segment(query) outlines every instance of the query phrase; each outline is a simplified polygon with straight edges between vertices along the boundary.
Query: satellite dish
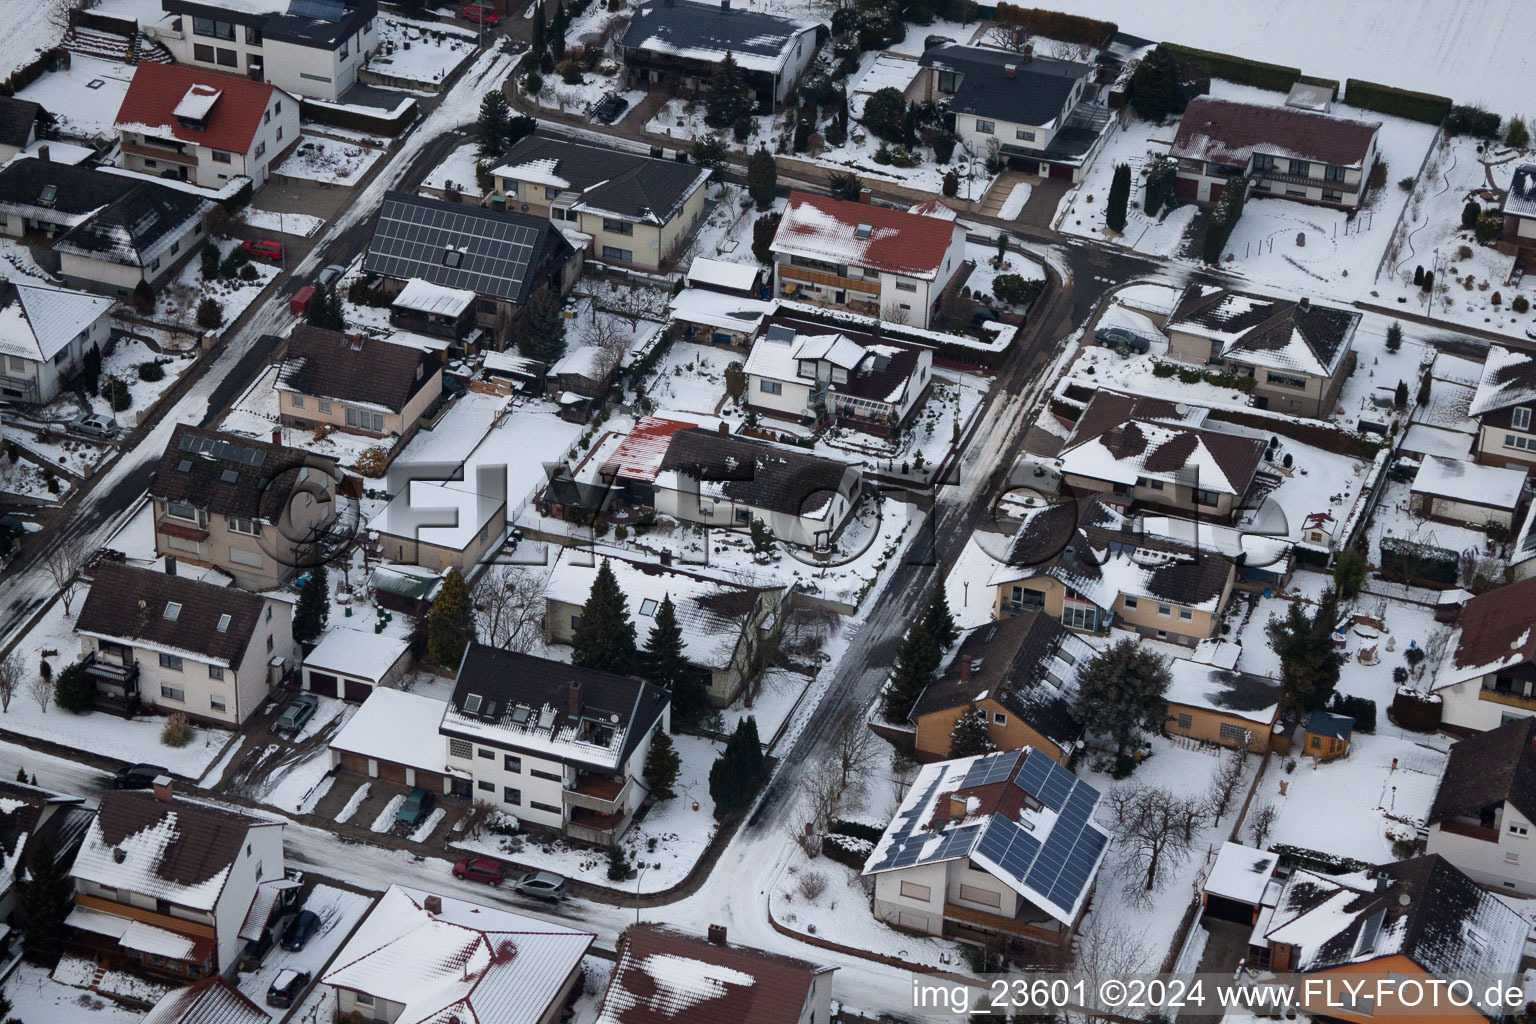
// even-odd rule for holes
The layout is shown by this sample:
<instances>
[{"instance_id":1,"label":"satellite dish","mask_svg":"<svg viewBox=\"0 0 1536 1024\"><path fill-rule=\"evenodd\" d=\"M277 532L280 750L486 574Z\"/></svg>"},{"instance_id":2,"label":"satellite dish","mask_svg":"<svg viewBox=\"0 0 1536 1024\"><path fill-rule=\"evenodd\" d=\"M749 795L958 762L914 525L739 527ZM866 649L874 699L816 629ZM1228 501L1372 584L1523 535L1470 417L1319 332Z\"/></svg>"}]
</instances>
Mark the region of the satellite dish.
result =
<instances>
[{"instance_id":1,"label":"satellite dish","mask_svg":"<svg viewBox=\"0 0 1536 1024\"><path fill-rule=\"evenodd\" d=\"M1398 902L1401 906L1406 907L1410 905L1412 901L1411 897L1407 892L1400 894Z\"/></svg>"},{"instance_id":2,"label":"satellite dish","mask_svg":"<svg viewBox=\"0 0 1536 1024\"><path fill-rule=\"evenodd\" d=\"M619 715L615 713L610 715L610 722L616 725L619 721Z\"/></svg>"}]
</instances>

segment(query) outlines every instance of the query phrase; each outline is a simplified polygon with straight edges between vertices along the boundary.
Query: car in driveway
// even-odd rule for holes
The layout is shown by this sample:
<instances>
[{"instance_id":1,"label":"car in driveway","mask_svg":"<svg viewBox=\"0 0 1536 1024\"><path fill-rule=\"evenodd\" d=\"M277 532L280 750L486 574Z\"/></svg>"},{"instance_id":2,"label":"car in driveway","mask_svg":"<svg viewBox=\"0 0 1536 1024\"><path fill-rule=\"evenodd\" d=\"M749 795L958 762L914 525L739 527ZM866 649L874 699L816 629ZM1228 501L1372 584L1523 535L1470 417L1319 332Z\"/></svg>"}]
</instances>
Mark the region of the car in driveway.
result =
<instances>
[{"instance_id":1,"label":"car in driveway","mask_svg":"<svg viewBox=\"0 0 1536 1024\"><path fill-rule=\"evenodd\" d=\"M311 694L302 694L288 703L279 716L272 723L270 731L274 733L290 733L297 734L314 714L318 706L318 698Z\"/></svg>"},{"instance_id":2,"label":"car in driveway","mask_svg":"<svg viewBox=\"0 0 1536 1024\"><path fill-rule=\"evenodd\" d=\"M316 285L321 289L327 288L337 282L345 274L345 268L338 265L327 265L318 272L315 279Z\"/></svg>"},{"instance_id":3,"label":"car in driveway","mask_svg":"<svg viewBox=\"0 0 1536 1024\"><path fill-rule=\"evenodd\" d=\"M623 97L609 92L592 108L590 118L593 122L603 124L612 124L622 116L629 106L629 101Z\"/></svg>"},{"instance_id":4,"label":"car in driveway","mask_svg":"<svg viewBox=\"0 0 1536 1024\"><path fill-rule=\"evenodd\" d=\"M461 859L453 865L453 874L456 879L482 882L497 888L505 879L505 867L498 861L487 856L470 859Z\"/></svg>"},{"instance_id":5,"label":"car in driveway","mask_svg":"<svg viewBox=\"0 0 1536 1024\"><path fill-rule=\"evenodd\" d=\"M1115 349L1118 351L1145 354L1150 350L1150 342L1145 338L1125 328L1117 327L1106 327L1097 329L1094 335L1096 343L1101 346Z\"/></svg>"},{"instance_id":6,"label":"car in driveway","mask_svg":"<svg viewBox=\"0 0 1536 1024\"><path fill-rule=\"evenodd\" d=\"M266 997L266 1002L269 1007L284 1009L292 1007L311 979L311 973L286 969L278 974L269 988Z\"/></svg>"},{"instance_id":7,"label":"car in driveway","mask_svg":"<svg viewBox=\"0 0 1536 1024\"><path fill-rule=\"evenodd\" d=\"M552 902L564 899L567 893L566 878L552 872L542 871L534 871L524 875L519 879L514 888L520 894Z\"/></svg>"},{"instance_id":8,"label":"car in driveway","mask_svg":"<svg viewBox=\"0 0 1536 1024\"><path fill-rule=\"evenodd\" d=\"M276 263L282 262L285 252L283 244L277 241L268 239L252 239L241 242L241 249L252 258L267 260Z\"/></svg>"},{"instance_id":9,"label":"car in driveway","mask_svg":"<svg viewBox=\"0 0 1536 1024\"><path fill-rule=\"evenodd\" d=\"M280 943L282 949L292 952L300 951L319 929L321 922L317 914L308 910L302 910L291 920L282 932Z\"/></svg>"},{"instance_id":10,"label":"car in driveway","mask_svg":"<svg viewBox=\"0 0 1536 1024\"><path fill-rule=\"evenodd\" d=\"M119 433L119 426L113 419L97 414L81 414L70 421L68 425L69 431L85 436L105 440L113 438Z\"/></svg>"},{"instance_id":11,"label":"car in driveway","mask_svg":"<svg viewBox=\"0 0 1536 1024\"><path fill-rule=\"evenodd\" d=\"M396 822L413 826L422 822L433 808L434 800L432 793L420 787L412 788L412 790L398 808L396 814Z\"/></svg>"},{"instance_id":12,"label":"car in driveway","mask_svg":"<svg viewBox=\"0 0 1536 1024\"><path fill-rule=\"evenodd\" d=\"M153 764L141 763L123 767L113 774L112 782L113 788L127 790L152 788L155 778L170 775L165 768Z\"/></svg>"},{"instance_id":13,"label":"car in driveway","mask_svg":"<svg viewBox=\"0 0 1536 1024\"><path fill-rule=\"evenodd\" d=\"M462 8L459 15L462 19L471 23L491 27L495 27L499 25L501 19L500 15L486 5L472 4Z\"/></svg>"}]
</instances>

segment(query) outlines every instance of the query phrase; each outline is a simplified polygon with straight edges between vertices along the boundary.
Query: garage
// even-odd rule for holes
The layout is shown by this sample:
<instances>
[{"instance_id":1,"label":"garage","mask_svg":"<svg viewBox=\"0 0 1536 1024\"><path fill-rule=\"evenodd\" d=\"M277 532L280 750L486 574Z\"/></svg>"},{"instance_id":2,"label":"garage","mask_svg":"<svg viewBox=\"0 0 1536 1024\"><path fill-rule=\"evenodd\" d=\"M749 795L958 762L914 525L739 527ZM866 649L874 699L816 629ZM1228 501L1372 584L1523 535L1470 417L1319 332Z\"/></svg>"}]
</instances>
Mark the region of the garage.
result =
<instances>
[{"instance_id":1,"label":"garage","mask_svg":"<svg viewBox=\"0 0 1536 1024\"><path fill-rule=\"evenodd\" d=\"M441 793L445 791L444 778L443 773L426 771L418 768L415 774L415 785L435 793Z\"/></svg>"},{"instance_id":2,"label":"garage","mask_svg":"<svg viewBox=\"0 0 1536 1024\"><path fill-rule=\"evenodd\" d=\"M377 778L383 781L405 785L407 781L407 766L397 762L387 761L377 761Z\"/></svg>"},{"instance_id":3,"label":"garage","mask_svg":"<svg viewBox=\"0 0 1536 1024\"><path fill-rule=\"evenodd\" d=\"M350 702L360 703L366 700L376 687L390 685L402 677L410 665L409 643L404 637L376 634L342 626L329 631L303 660L302 669L303 689L319 695L342 698Z\"/></svg>"},{"instance_id":4,"label":"garage","mask_svg":"<svg viewBox=\"0 0 1536 1024\"><path fill-rule=\"evenodd\" d=\"M342 751L340 754L339 767L343 770L365 776L369 774L369 758L352 752Z\"/></svg>"},{"instance_id":5,"label":"garage","mask_svg":"<svg viewBox=\"0 0 1536 1024\"><path fill-rule=\"evenodd\" d=\"M310 692L323 696L334 697L338 696L338 677L332 674L317 672L309 672L307 676L307 684L306 689Z\"/></svg>"},{"instance_id":6,"label":"garage","mask_svg":"<svg viewBox=\"0 0 1536 1024\"><path fill-rule=\"evenodd\" d=\"M447 746L439 728L447 706L445 700L387 687L375 688L329 742L331 766L338 769L404 786L413 784L436 794L447 794L453 781L446 774Z\"/></svg>"},{"instance_id":7,"label":"garage","mask_svg":"<svg viewBox=\"0 0 1536 1024\"><path fill-rule=\"evenodd\" d=\"M345 700L356 703L360 703L366 700L373 690L372 684L359 680L347 679L343 681L344 689L342 695Z\"/></svg>"}]
</instances>

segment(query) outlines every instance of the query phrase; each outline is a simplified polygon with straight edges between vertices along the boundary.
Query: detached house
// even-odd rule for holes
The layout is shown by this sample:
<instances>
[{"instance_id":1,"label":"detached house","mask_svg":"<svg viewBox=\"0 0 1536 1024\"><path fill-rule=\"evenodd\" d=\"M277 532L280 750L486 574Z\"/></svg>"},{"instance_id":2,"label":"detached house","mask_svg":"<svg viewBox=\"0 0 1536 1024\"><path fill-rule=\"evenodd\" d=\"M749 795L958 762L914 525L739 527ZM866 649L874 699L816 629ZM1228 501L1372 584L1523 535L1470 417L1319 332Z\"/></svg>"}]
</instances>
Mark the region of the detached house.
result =
<instances>
[{"instance_id":1,"label":"detached house","mask_svg":"<svg viewBox=\"0 0 1536 1024\"><path fill-rule=\"evenodd\" d=\"M1428 820L1429 832L1426 851L1444 857L1480 884L1526 896L1536 895L1536 849L1532 848L1531 832L1536 822L1536 718L1524 717L1453 743Z\"/></svg>"},{"instance_id":2,"label":"detached house","mask_svg":"<svg viewBox=\"0 0 1536 1024\"><path fill-rule=\"evenodd\" d=\"M8 161L29 147L37 140L39 122L45 110L37 103L10 96L0 97L0 164Z\"/></svg>"},{"instance_id":3,"label":"detached house","mask_svg":"<svg viewBox=\"0 0 1536 1024\"><path fill-rule=\"evenodd\" d=\"M1210 366L1257 381L1252 393L1254 407L1326 420L1335 408L1341 388L1354 369L1353 340L1362 316L1359 312L1315 304L1305 297L1293 301L1193 284L1184 293L1166 325L1169 358L1201 366Z\"/></svg>"},{"instance_id":4,"label":"detached house","mask_svg":"<svg viewBox=\"0 0 1536 1024\"><path fill-rule=\"evenodd\" d=\"M296 650L292 637L290 602L152 570L107 563L99 568L75 624L88 677L96 684L98 705L132 716L142 705L168 713L180 712L195 720L238 726L267 701L270 690L294 661Z\"/></svg>"},{"instance_id":5,"label":"detached house","mask_svg":"<svg viewBox=\"0 0 1536 1024\"><path fill-rule=\"evenodd\" d=\"M882 339L855 331L811 334L799 334L793 325L770 323L765 333L754 342L744 367L747 378L746 403L761 413L817 424L839 425L881 436L893 436L908 422L931 390L933 350L925 346Z\"/></svg>"},{"instance_id":6,"label":"detached house","mask_svg":"<svg viewBox=\"0 0 1536 1024\"><path fill-rule=\"evenodd\" d=\"M278 393L280 420L283 424L312 429L324 426L357 434L377 437L394 436L398 445L413 437L424 413L438 402L442 394L442 360L430 351L301 324L294 327L274 386Z\"/></svg>"},{"instance_id":7,"label":"detached house","mask_svg":"<svg viewBox=\"0 0 1536 1024\"><path fill-rule=\"evenodd\" d=\"M606 263L618 263L656 272L670 265L696 230L703 216L709 170L696 166L558 139L528 136L516 143L492 172L495 182L492 203L504 203L506 209L548 218L560 225L592 237L591 256Z\"/></svg>"},{"instance_id":8,"label":"detached house","mask_svg":"<svg viewBox=\"0 0 1536 1024\"><path fill-rule=\"evenodd\" d=\"M1045 177L1080 181L1106 138L1113 112L1096 101L1095 65L1034 55L1029 45L1019 52L949 43L927 49L922 56L917 99L947 103L955 116L955 133L979 155L985 155L994 143L1011 168Z\"/></svg>"},{"instance_id":9,"label":"detached house","mask_svg":"<svg viewBox=\"0 0 1536 1024\"><path fill-rule=\"evenodd\" d=\"M1174 192L1180 199L1204 203L1217 202L1231 179L1241 176L1251 180L1254 195L1268 195L1354 210L1360 207L1376 157L1380 124L1335 116L1293 107L1251 104L1200 96L1189 101L1169 153L1178 163Z\"/></svg>"},{"instance_id":10,"label":"detached house","mask_svg":"<svg viewBox=\"0 0 1536 1024\"><path fill-rule=\"evenodd\" d=\"M862 874L875 877L874 914L901 929L978 941L1020 939L1058 948L1068 946L1085 911L1109 842L1110 834L1093 820L1102 794L1039 750L1028 748L928 764L921 769L892 822L866 862Z\"/></svg>"},{"instance_id":11,"label":"detached house","mask_svg":"<svg viewBox=\"0 0 1536 1024\"><path fill-rule=\"evenodd\" d=\"M1477 463L1519 469L1529 474L1536 466L1536 427L1532 420L1536 404L1536 355L1497 344L1490 346L1467 413L1477 423L1477 435L1473 450Z\"/></svg>"},{"instance_id":12,"label":"detached house","mask_svg":"<svg viewBox=\"0 0 1536 1024\"><path fill-rule=\"evenodd\" d=\"M17 781L0 781L0 925L12 923L19 899L15 883L29 877L29 866L40 856L45 843L54 863L67 871L96 813L83 805L83 797L66 796Z\"/></svg>"},{"instance_id":13,"label":"detached house","mask_svg":"<svg viewBox=\"0 0 1536 1024\"><path fill-rule=\"evenodd\" d=\"M98 813L85 837L71 873L75 886L75 906L66 923L102 951L107 960L160 974L191 980L231 971L243 943L240 933L266 882L284 879L283 822L254 817L173 796L169 777L161 777L153 791L109 791L101 797Z\"/></svg>"},{"instance_id":14,"label":"detached house","mask_svg":"<svg viewBox=\"0 0 1536 1024\"><path fill-rule=\"evenodd\" d=\"M624 62L627 86L649 90L654 87L665 93L694 93L707 90L715 69L730 54L757 99L759 109L768 112L784 102L814 58L817 50L817 24L813 21L786 18L764 12L732 7L730 0L701 4L688 0L648 0L637 8L627 28L615 43L616 55Z\"/></svg>"},{"instance_id":15,"label":"detached house","mask_svg":"<svg viewBox=\"0 0 1536 1024\"><path fill-rule=\"evenodd\" d=\"M1169 663L1171 681L1166 693L1167 709L1164 732L1222 746L1245 749L1260 754L1267 752L1280 710L1280 682L1270 677L1177 657Z\"/></svg>"},{"instance_id":16,"label":"detached house","mask_svg":"<svg viewBox=\"0 0 1536 1024\"><path fill-rule=\"evenodd\" d=\"M1528 578L1467 599L1442 663L1435 670L1433 689L1442 701L1442 725L1447 731L1462 735L1494 729L1502 724L1536 715L1536 641L1531 626L1531 609L1536 606L1536 578Z\"/></svg>"},{"instance_id":17,"label":"detached house","mask_svg":"<svg viewBox=\"0 0 1536 1024\"><path fill-rule=\"evenodd\" d=\"M965 229L953 220L855 202L793 192L770 247L774 269L774 294L926 329L931 326L935 308L941 304L944 291L964 260Z\"/></svg>"},{"instance_id":18,"label":"detached house","mask_svg":"<svg viewBox=\"0 0 1536 1024\"><path fill-rule=\"evenodd\" d=\"M217 189L234 177L245 176L258 188L266 182L271 169L299 143L299 104L297 98L271 85L244 77L187 66L140 62L116 118L122 167L154 176L171 178Z\"/></svg>"},{"instance_id":19,"label":"detached house","mask_svg":"<svg viewBox=\"0 0 1536 1024\"><path fill-rule=\"evenodd\" d=\"M621 838L648 791L641 772L656 730L669 728L670 707L666 691L640 680L471 643L463 656L440 730L447 743L447 767L457 794L490 803L527 823L559 831L574 839L607 845Z\"/></svg>"},{"instance_id":20,"label":"detached house","mask_svg":"<svg viewBox=\"0 0 1536 1024\"><path fill-rule=\"evenodd\" d=\"M110 337L112 300L90 294L18 282L0 281L0 355L5 356L0 366L0 397L14 402L45 404L53 400L80 369L86 352L104 347Z\"/></svg>"},{"instance_id":21,"label":"detached house","mask_svg":"<svg viewBox=\"0 0 1536 1024\"><path fill-rule=\"evenodd\" d=\"M1536 164L1523 163L1516 166L1502 206L1503 223L1500 247L1502 251L1513 251L1523 257L1527 257L1530 250L1536 249Z\"/></svg>"},{"instance_id":22,"label":"detached house","mask_svg":"<svg viewBox=\"0 0 1536 1024\"><path fill-rule=\"evenodd\" d=\"M339 516L336 487L337 471L330 460L290 447L238 437L183 423L176 426L148 491L153 502L157 554L223 570L241 586L255 590L274 587L294 576L300 568L318 564Z\"/></svg>"}]
</instances>

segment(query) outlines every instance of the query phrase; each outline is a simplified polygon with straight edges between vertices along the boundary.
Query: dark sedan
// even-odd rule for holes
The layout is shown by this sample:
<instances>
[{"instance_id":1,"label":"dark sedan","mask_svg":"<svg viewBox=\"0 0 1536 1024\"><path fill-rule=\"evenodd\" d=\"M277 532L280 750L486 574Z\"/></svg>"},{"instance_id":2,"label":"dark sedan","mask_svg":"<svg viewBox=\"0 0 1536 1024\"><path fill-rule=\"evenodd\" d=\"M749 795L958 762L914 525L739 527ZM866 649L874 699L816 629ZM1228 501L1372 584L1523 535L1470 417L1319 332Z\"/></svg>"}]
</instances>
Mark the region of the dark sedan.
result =
<instances>
[{"instance_id":1,"label":"dark sedan","mask_svg":"<svg viewBox=\"0 0 1536 1024\"><path fill-rule=\"evenodd\" d=\"M292 952L300 951L315 934L321 925L321 920L313 911L304 910L295 916L282 933L280 944L283 949Z\"/></svg>"}]
</instances>

